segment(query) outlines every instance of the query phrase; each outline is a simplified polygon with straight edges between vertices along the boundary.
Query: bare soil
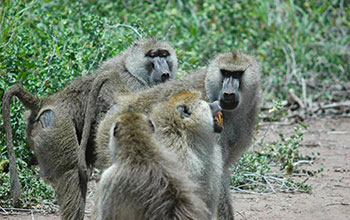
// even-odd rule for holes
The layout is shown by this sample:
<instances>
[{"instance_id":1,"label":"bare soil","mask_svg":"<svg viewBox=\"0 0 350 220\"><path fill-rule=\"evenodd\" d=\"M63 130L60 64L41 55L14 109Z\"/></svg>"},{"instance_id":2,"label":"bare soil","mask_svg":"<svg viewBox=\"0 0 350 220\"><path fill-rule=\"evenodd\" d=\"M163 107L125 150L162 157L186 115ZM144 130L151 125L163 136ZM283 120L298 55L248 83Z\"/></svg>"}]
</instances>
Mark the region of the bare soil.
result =
<instances>
[{"instance_id":1,"label":"bare soil","mask_svg":"<svg viewBox=\"0 0 350 220\"><path fill-rule=\"evenodd\" d=\"M282 193L256 194L232 192L236 220L257 219L265 220L269 219L308 220L318 219L319 220L350 220L350 118L339 117L335 118L328 117L309 120L305 122L308 126L300 152L309 155L312 153L320 153L313 165L309 168L313 170L324 168L324 171L314 177L310 177L306 182L312 186L312 193ZM0 219L37 220L55 220L60 218L57 214L30 213L18 212L5 214L0 210ZM283 133L287 136L293 133L294 124L289 125L273 124L264 124L261 128L260 136L264 130L269 129L265 141L270 142L278 139L278 134ZM89 218L93 202L94 189L96 185L96 181L91 181L89 185L90 191L88 195L87 214L85 219Z\"/></svg>"},{"instance_id":2,"label":"bare soil","mask_svg":"<svg viewBox=\"0 0 350 220\"><path fill-rule=\"evenodd\" d=\"M325 169L321 173L313 177L309 177L306 183L312 185L312 193L279 193L259 195L253 194L245 194L234 192L233 195L235 215L235 219L241 220L250 219L274 219L303 220L350 220L350 118L324 118L311 120L306 122L308 128L304 136L304 142L299 152L309 155L313 152L320 153L315 162L309 169L316 170L320 168ZM279 125L272 125L268 134L267 141L272 141L278 139L278 134L282 132L288 136L293 133L294 125L283 126ZM267 129L266 125L261 129Z\"/></svg>"}]
</instances>

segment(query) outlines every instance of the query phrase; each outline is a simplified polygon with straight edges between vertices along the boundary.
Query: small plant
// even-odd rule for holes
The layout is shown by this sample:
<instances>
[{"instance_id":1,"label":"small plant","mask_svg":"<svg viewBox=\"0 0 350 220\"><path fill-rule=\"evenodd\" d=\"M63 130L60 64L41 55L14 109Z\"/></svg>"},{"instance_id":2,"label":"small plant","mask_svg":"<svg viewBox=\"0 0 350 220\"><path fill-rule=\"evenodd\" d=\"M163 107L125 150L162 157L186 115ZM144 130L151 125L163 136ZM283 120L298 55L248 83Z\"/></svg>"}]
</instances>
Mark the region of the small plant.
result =
<instances>
[{"instance_id":1,"label":"small plant","mask_svg":"<svg viewBox=\"0 0 350 220\"><path fill-rule=\"evenodd\" d=\"M311 165L315 157L300 154L299 149L300 145L303 140L303 134L302 129L307 129L306 125L301 123L293 129L296 134L292 134L288 139L281 132L279 135L280 140L270 144L266 144L262 142L257 145L257 150L245 153L237 165L233 167L231 182L232 188L238 191L250 191L262 193L279 191L284 192L310 192L313 187L310 185L306 184L307 176L313 176L322 171L322 169L315 171L303 169L300 169L298 165L306 163ZM293 177L302 177L305 179L297 179Z\"/></svg>"},{"instance_id":2,"label":"small plant","mask_svg":"<svg viewBox=\"0 0 350 220\"><path fill-rule=\"evenodd\" d=\"M22 208L35 209L52 210L52 207L56 206L54 190L50 187L44 183L39 174L39 168L35 166L30 167L23 161L19 160L19 179L22 187L21 188L22 191L20 200ZM6 168L2 169L4 170L0 170L0 206L4 208L12 207L12 199L10 189L9 173L5 172ZM46 201L44 205L42 201Z\"/></svg>"}]
</instances>

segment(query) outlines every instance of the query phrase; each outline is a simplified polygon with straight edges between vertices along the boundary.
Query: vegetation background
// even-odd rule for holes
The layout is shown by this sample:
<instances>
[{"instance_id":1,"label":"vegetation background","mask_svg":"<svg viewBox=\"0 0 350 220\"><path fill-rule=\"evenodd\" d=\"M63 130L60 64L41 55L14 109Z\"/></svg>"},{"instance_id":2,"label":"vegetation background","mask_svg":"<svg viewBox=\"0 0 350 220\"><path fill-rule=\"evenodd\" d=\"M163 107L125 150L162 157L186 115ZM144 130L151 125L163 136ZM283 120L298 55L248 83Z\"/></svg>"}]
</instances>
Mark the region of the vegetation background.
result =
<instances>
[{"instance_id":1,"label":"vegetation background","mask_svg":"<svg viewBox=\"0 0 350 220\"><path fill-rule=\"evenodd\" d=\"M274 103L265 119L282 120L286 115L284 101L292 98L305 109L304 114L314 114L313 108L322 104L346 101L350 96L350 2L346 0L300 1L287 0L243 1L216 0L202 1L197 0L139 1L112 1L104 0L82 1L62 0L58 1L38 0L1 0L0 8L0 101L7 88L16 83L21 83L28 91L41 97L49 95L60 90L74 78L93 72L102 62L126 49L138 37L131 28L112 28L118 24L127 24L137 29L143 36L169 40L176 50L179 58L179 76L186 74L187 70L204 66L217 53L232 50L239 50L257 56L262 68L263 107L269 103ZM298 154L297 146L302 138L302 133L298 127L295 135L286 139L281 133L281 140L271 145L261 143L261 151L250 152L243 157L241 163L234 168L235 174L232 179L232 186L239 189L268 190L265 186L247 183L266 182L266 177L273 166L277 165L281 171L279 175L287 174L291 172L309 172L304 170L290 169L296 161L305 157ZM42 204L50 204L54 201L53 191L45 185L38 175L38 168L34 166L32 153L26 143L25 134L24 107L15 98L11 107L12 126L15 140L14 144L22 189L23 208L42 208ZM0 207L11 207L6 142L3 127L2 115L0 115ZM293 186L291 190L309 191L311 187L290 178L287 183Z\"/></svg>"}]
</instances>

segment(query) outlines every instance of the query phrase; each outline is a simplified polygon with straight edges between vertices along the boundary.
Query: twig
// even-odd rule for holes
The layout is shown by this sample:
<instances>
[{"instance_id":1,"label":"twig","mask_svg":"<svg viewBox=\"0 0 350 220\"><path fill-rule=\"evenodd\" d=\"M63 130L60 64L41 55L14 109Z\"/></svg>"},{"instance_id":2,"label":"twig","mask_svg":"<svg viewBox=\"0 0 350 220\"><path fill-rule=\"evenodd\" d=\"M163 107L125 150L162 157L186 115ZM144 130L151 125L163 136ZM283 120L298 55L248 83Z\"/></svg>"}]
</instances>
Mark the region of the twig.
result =
<instances>
[{"instance_id":1,"label":"twig","mask_svg":"<svg viewBox=\"0 0 350 220\"><path fill-rule=\"evenodd\" d=\"M288 126L294 123L288 121L286 122L264 122L260 125L263 126L272 126L270 125L277 126Z\"/></svg>"},{"instance_id":2,"label":"twig","mask_svg":"<svg viewBox=\"0 0 350 220\"><path fill-rule=\"evenodd\" d=\"M297 166L302 164L306 164L310 165L314 162L313 161L301 160L299 161L298 161L294 163L293 162L293 166Z\"/></svg>"},{"instance_id":3,"label":"twig","mask_svg":"<svg viewBox=\"0 0 350 220\"><path fill-rule=\"evenodd\" d=\"M307 101L306 86L305 79L303 78L301 79L302 85L302 89L303 101L304 107L305 109L308 105Z\"/></svg>"},{"instance_id":4,"label":"twig","mask_svg":"<svg viewBox=\"0 0 350 220\"><path fill-rule=\"evenodd\" d=\"M347 102L334 103L322 106L321 108L324 109L336 108L341 107L349 107L350 109L350 103L349 101Z\"/></svg>"},{"instance_id":5,"label":"twig","mask_svg":"<svg viewBox=\"0 0 350 220\"><path fill-rule=\"evenodd\" d=\"M342 202L338 203L331 203L326 205L326 206L330 206L339 205L350 206L350 204L349 203L345 203Z\"/></svg>"},{"instance_id":6,"label":"twig","mask_svg":"<svg viewBox=\"0 0 350 220\"><path fill-rule=\"evenodd\" d=\"M288 90L288 93L292 99L294 101L299 105L302 110L306 109L305 108L305 107L301 99L298 97L296 95L292 90Z\"/></svg>"},{"instance_id":7,"label":"twig","mask_svg":"<svg viewBox=\"0 0 350 220\"><path fill-rule=\"evenodd\" d=\"M335 108L339 108L341 107L346 108L350 108L350 102L348 101L344 102L335 103L324 105L323 106L321 105L315 108L310 112L315 113L316 113L321 110L323 110Z\"/></svg>"},{"instance_id":8,"label":"twig","mask_svg":"<svg viewBox=\"0 0 350 220\"><path fill-rule=\"evenodd\" d=\"M171 32L175 26L176 25L171 25L169 28L167 33L165 37L166 40L169 40L169 36Z\"/></svg>"},{"instance_id":9,"label":"twig","mask_svg":"<svg viewBox=\"0 0 350 220\"><path fill-rule=\"evenodd\" d=\"M124 27L132 29L138 36L141 40L143 38L141 34L137 31L137 29L129 25L123 24L118 24L116 25L109 26L111 25L105 25L105 27L113 29L111 28L115 28Z\"/></svg>"},{"instance_id":10,"label":"twig","mask_svg":"<svg viewBox=\"0 0 350 220\"><path fill-rule=\"evenodd\" d=\"M233 190L234 190L240 193L250 194L257 195L267 195L270 193L261 193L253 191L243 190L238 187L231 186L230 188Z\"/></svg>"},{"instance_id":11,"label":"twig","mask_svg":"<svg viewBox=\"0 0 350 220\"><path fill-rule=\"evenodd\" d=\"M0 209L3 211L1 212L5 212L3 213L7 215L8 213L4 208L0 206Z\"/></svg>"},{"instance_id":12,"label":"twig","mask_svg":"<svg viewBox=\"0 0 350 220\"><path fill-rule=\"evenodd\" d=\"M333 186L337 187L348 188L350 188L350 186L346 186L337 184Z\"/></svg>"},{"instance_id":13,"label":"twig","mask_svg":"<svg viewBox=\"0 0 350 220\"><path fill-rule=\"evenodd\" d=\"M263 178L269 186L271 190L275 193L277 192L275 191L274 188L270 183L268 179L264 176Z\"/></svg>"},{"instance_id":14,"label":"twig","mask_svg":"<svg viewBox=\"0 0 350 220\"><path fill-rule=\"evenodd\" d=\"M262 143L267 135L268 135L268 133L271 127L271 125L268 125L268 126L264 133L260 138L259 136L259 139L254 142L251 147L253 149L258 143Z\"/></svg>"},{"instance_id":15,"label":"twig","mask_svg":"<svg viewBox=\"0 0 350 220\"><path fill-rule=\"evenodd\" d=\"M44 211L42 210L35 209L31 209L15 208L2 208L3 210L13 212L32 212L39 213Z\"/></svg>"}]
</instances>

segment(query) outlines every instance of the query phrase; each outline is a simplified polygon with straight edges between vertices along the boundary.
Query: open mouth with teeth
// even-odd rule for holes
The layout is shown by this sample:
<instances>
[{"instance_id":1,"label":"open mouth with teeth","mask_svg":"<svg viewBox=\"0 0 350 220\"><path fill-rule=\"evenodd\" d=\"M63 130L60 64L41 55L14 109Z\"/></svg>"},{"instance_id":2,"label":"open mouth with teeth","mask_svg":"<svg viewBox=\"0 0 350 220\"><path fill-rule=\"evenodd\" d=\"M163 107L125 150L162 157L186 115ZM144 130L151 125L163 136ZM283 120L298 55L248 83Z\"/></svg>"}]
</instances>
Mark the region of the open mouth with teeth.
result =
<instances>
[{"instance_id":1,"label":"open mouth with teeth","mask_svg":"<svg viewBox=\"0 0 350 220\"><path fill-rule=\"evenodd\" d=\"M214 121L214 132L217 133L221 133L221 132L223 129L223 121L222 112L217 112L213 115Z\"/></svg>"}]
</instances>

